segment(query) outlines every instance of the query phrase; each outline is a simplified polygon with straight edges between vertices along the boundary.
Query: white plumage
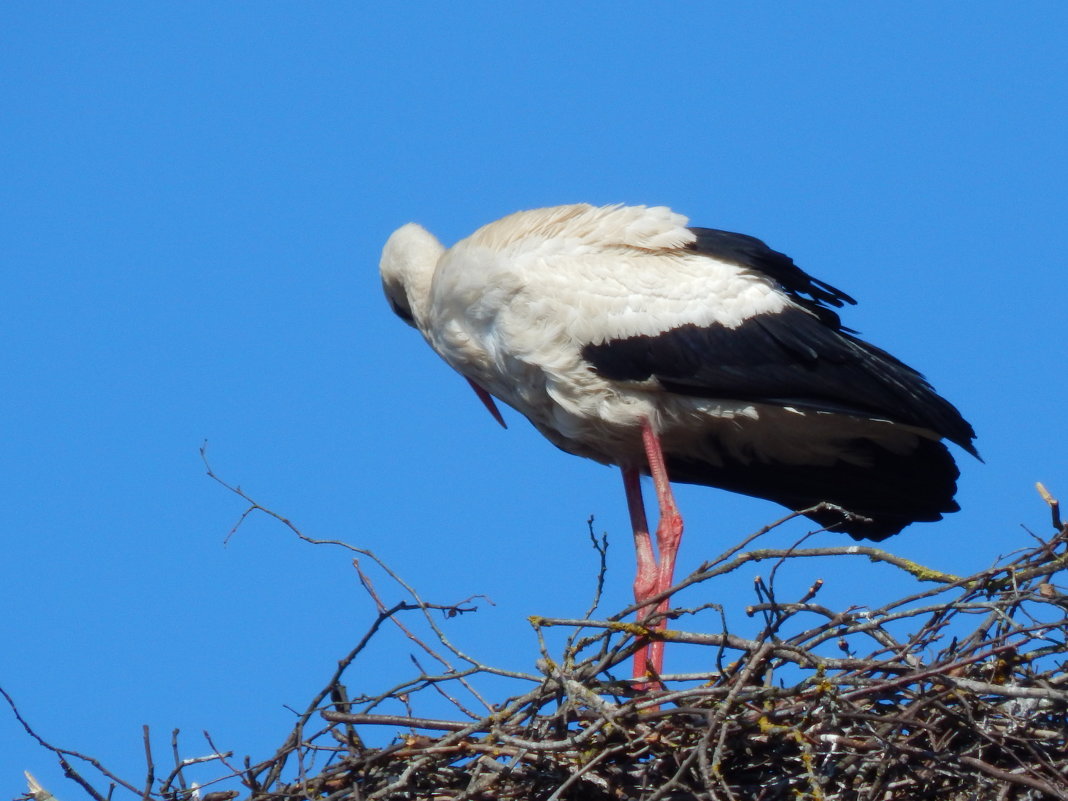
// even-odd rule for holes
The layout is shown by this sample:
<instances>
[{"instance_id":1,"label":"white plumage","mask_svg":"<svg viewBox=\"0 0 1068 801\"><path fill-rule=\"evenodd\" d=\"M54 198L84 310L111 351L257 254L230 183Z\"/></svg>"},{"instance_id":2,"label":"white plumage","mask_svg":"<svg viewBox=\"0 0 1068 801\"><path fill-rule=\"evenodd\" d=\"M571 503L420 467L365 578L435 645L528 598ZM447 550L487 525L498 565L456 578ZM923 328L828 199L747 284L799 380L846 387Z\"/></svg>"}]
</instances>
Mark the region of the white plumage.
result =
<instances>
[{"instance_id":1,"label":"white plumage","mask_svg":"<svg viewBox=\"0 0 1068 801\"><path fill-rule=\"evenodd\" d=\"M681 526L667 479L728 488L802 509L830 500L869 522L822 513L812 517L856 536L881 539L918 520L933 520L954 509L956 467L940 440L944 436L974 453L971 427L915 371L844 329L832 308L855 302L846 294L806 274L787 257L746 235L688 226L687 218L664 207L592 206L581 204L518 212L483 227L447 250L420 225L406 224L388 239L380 263L385 294L398 314L421 332L433 349L471 382L493 412L492 395L522 413L553 443L568 452L622 467L639 551L638 600L667 590ZM654 474L662 514L657 533L660 559L652 555L637 482L638 471ZM659 671L659 652L650 658Z\"/></svg>"}]
</instances>

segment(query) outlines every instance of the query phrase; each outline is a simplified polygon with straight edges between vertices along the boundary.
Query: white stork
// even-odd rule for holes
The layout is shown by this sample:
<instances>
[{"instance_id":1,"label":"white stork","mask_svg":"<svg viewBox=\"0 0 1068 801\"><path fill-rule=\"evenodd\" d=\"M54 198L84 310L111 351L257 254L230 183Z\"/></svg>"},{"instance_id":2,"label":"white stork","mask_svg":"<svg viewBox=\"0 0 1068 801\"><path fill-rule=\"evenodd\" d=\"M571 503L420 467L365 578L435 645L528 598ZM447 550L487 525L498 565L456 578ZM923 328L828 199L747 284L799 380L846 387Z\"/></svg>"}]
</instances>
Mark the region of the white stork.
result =
<instances>
[{"instance_id":1,"label":"white stork","mask_svg":"<svg viewBox=\"0 0 1068 801\"><path fill-rule=\"evenodd\" d=\"M959 473L942 437L975 455L973 429L953 406L934 392L922 375L842 326L834 308L855 300L803 271L789 257L746 235L687 225L687 218L664 207L577 204L519 212L484 226L449 249L413 222L395 231L385 245L380 266L385 294L398 316L416 328L447 363L465 376L500 423L493 397L523 413L546 438L564 451L621 467L637 552L636 602L643 602L670 588L683 525L668 480L707 485L772 500L797 511L830 501L856 516L813 511L811 519L859 538L882 540L916 521L934 521L959 508L953 498ZM639 484L639 473L652 475L660 512L654 554ZM662 642L635 656L635 677L662 672Z\"/></svg>"}]
</instances>

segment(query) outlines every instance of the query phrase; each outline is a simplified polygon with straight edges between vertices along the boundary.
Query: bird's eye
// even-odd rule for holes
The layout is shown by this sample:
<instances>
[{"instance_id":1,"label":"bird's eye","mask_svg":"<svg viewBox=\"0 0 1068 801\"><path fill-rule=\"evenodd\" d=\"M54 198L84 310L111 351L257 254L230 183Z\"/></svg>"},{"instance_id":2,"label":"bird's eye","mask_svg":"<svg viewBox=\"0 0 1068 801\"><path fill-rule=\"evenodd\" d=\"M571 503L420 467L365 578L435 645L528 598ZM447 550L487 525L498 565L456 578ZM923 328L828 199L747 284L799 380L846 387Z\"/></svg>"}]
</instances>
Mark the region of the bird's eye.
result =
<instances>
[{"instance_id":1,"label":"bird's eye","mask_svg":"<svg viewBox=\"0 0 1068 801\"><path fill-rule=\"evenodd\" d=\"M397 316L410 325L415 325L414 317L411 311L410 306L406 303L401 303L390 296L389 302L392 309Z\"/></svg>"}]
</instances>

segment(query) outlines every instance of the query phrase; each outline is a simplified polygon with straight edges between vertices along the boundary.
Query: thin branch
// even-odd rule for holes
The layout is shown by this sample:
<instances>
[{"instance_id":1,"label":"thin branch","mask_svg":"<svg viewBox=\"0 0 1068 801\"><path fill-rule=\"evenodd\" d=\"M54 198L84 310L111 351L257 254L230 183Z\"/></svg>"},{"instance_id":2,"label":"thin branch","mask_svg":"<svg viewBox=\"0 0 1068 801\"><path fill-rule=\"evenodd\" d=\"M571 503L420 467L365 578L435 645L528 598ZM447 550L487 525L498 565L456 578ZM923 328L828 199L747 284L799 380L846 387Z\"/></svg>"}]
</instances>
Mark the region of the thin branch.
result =
<instances>
[{"instance_id":1,"label":"thin branch","mask_svg":"<svg viewBox=\"0 0 1068 801\"><path fill-rule=\"evenodd\" d=\"M1068 797L1068 616L1056 574L1066 568L1068 536L1049 497L1056 533L996 559L991 568L959 577L865 546L817 547L756 547L757 540L797 513L754 533L684 579L671 592L688 591L698 602L667 611L672 628L652 630L656 615L635 624L626 619L637 606L595 620L606 568L605 540L594 537L592 518L586 522L599 562L590 612L577 618L531 616L538 642L529 655L536 673L507 672L486 664L445 637L443 620L471 609L470 603L430 604L371 552L334 540L318 540L210 472L211 477L246 503L232 534L255 512L263 512L307 544L340 546L350 557L376 617L305 707L296 707L293 727L271 757L238 765L208 741L215 754L182 760L176 730L170 739L174 766L163 782L156 782L147 727L143 736L148 778L142 790L127 782L102 792L73 772L94 801L108 801L115 787L143 801L232 801L234 790L201 791L212 783L241 780L249 801L359 801L433 797L458 801L541 798L733 801L805 798L839 801L909 798L942 801ZM916 585L908 594L876 607L862 590L845 609L835 607L808 571L817 556L856 557L890 566ZM636 690L626 659L654 637L691 651L705 670L660 676L656 693ZM433 661L410 655L412 676L385 688L367 647L388 620ZM723 576L763 560L770 564L747 598L723 590ZM216 762L230 772L186 790L184 768ZM561 653L548 633L546 627L570 628ZM68 770L67 752L52 748ZM378 579L372 561L390 580Z\"/></svg>"}]
</instances>

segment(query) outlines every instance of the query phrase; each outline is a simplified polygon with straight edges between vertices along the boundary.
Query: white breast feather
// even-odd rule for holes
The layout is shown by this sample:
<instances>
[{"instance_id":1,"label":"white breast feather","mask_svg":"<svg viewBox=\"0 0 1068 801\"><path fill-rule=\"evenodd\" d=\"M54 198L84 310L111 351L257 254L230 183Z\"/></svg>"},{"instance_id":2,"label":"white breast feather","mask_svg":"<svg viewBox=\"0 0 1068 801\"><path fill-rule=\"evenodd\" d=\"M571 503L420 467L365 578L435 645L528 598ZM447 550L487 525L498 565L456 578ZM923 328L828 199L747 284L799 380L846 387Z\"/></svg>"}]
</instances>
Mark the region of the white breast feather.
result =
<instances>
[{"instance_id":1,"label":"white breast feather","mask_svg":"<svg viewBox=\"0 0 1068 801\"><path fill-rule=\"evenodd\" d=\"M485 226L447 251L438 264L430 292L427 333L432 345L453 367L528 416L547 437L561 447L601 461L618 462L641 445L632 431L645 416L661 431L692 423L694 417L733 427L758 416L753 403L709 401L666 394L653 382L627 385L602 379L581 357L582 346L638 335L656 335L682 325L735 327L756 314L780 311L791 302L768 278L684 248L696 238L685 226L688 219L665 208L579 206L520 212Z\"/></svg>"}]
</instances>

